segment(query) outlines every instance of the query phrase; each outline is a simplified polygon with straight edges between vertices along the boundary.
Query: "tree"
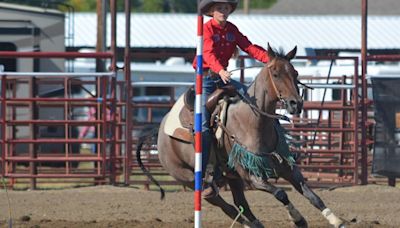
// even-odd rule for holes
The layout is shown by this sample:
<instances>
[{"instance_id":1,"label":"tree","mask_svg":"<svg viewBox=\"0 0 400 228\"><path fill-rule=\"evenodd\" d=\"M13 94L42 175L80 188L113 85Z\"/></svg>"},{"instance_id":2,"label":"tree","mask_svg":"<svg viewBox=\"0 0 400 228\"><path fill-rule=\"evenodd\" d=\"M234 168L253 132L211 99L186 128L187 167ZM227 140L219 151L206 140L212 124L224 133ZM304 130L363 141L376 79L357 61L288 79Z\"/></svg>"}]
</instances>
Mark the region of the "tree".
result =
<instances>
[{"instance_id":1,"label":"tree","mask_svg":"<svg viewBox=\"0 0 400 228\"><path fill-rule=\"evenodd\" d=\"M190 13L194 13L197 12L197 1L195 0L169 0L166 2L168 2L170 7L169 12Z\"/></svg>"},{"instance_id":2,"label":"tree","mask_svg":"<svg viewBox=\"0 0 400 228\"><path fill-rule=\"evenodd\" d=\"M168 12L177 13L193 13L197 12L197 0L131 0L132 10L134 12L157 12L170 13ZM73 7L76 12L82 12L89 11L93 12L96 11L96 0L0 0L0 2L5 2L42 7L57 8L62 11L67 9L64 7L60 7L60 3L69 5ZM265 9L270 7L278 1L276 0L249 0L251 9ZM124 11L124 0L117 0L117 11ZM243 1L239 1L239 9L243 8Z\"/></svg>"},{"instance_id":3,"label":"tree","mask_svg":"<svg viewBox=\"0 0 400 228\"><path fill-rule=\"evenodd\" d=\"M165 12L165 0L146 0L142 2L142 12Z\"/></svg>"},{"instance_id":4,"label":"tree","mask_svg":"<svg viewBox=\"0 0 400 228\"><path fill-rule=\"evenodd\" d=\"M133 7L133 11L138 12L161 12L166 13L170 12L183 13L192 13L196 12L197 4L197 0L136 0L137 3L135 7Z\"/></svg>"},{"instance_id":5,"label":"tree","mask_svg":"<svg viewBox=\"0 0 400 228\"><path fill-rule=\"evenodd\" d=\"M67 4L72 5L76 12L85 11L96 11L96 0L67 0L66 3Z\"/></svg>"},{"instance_id":6,"label":"tree","mask_svg":"<svg viewBox=\"0 0 400 228\"><path fill-rule=\"evenodd\" d=\"M277 0L249 0L249 5L251 9L267 9L269 8L277 2ZM239 1L239 8L243 8L243 1Z\"/></svg>"}]
</instances>

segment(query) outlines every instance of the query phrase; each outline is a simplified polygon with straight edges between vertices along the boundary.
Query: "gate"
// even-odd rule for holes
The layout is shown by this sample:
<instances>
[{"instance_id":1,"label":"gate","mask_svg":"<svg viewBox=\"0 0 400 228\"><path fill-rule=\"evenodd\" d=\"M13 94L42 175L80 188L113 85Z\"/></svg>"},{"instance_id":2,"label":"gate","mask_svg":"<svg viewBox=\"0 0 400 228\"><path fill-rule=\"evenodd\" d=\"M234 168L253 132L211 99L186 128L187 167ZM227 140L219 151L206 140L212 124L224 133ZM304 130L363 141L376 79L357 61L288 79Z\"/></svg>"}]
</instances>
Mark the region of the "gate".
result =
<instances>
[{"instance_id":1,"label":"gate","mask_svg":"<svg viewBox=\"0 0 400 228\"><path fill-rule=\"evenodd\" d=\"M115 177L115 150L116 138L114 137L115 125L114 119L115 113L115 92L112 83L115 76L114 72L84 73L36 72L2 72L1 77L1 165L2 175L9 180L9 184L14 185L16 178L20 179L19 183L28 181L31 189L35 189L37 185L37 179L42 178L44 182L51 182L55 179L63 178L65 182L87 182L106 183L106 176ZM2 52L1 57L35 58L112 58L112 54L108 53L14 53ZM92 137L87 138L78 133L84 129L92 131ZM95 149L82 154L82 145Z\"/></svg>"}]
</instances>

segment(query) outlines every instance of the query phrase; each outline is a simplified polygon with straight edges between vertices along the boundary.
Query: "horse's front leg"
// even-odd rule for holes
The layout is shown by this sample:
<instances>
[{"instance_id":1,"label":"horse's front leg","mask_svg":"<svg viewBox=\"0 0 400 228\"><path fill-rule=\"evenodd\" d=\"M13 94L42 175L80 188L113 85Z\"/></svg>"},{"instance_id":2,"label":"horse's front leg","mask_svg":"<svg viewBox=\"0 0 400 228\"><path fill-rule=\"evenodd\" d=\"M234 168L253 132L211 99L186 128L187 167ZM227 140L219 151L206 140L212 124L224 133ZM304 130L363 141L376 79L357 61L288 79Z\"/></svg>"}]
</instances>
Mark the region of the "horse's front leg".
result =
<instances>
[{"instance_id":1,"label":"horse's front leg","mask_svg":"<svg viewBox=\"0 0 400 228\"><path fill-rule=\"evenodd\" d=\"M317 194L314 193L309 187L306 183L302 174L297 166L293 166L292 172L283 174L281 176L292 184L295 188L295 189L309 200L313 206L320 210L323 216L328 220L330 224L336 228L338 228L345 227L344 222L331 211L331 209L327 208L324 203Z\"/></svg>"},{"instance_id":2,"label":"horse's front leg","mask_svg":"<svg viewBox=\"0 0 400 228\"><path fill-rule=\"evenodd\" d=\"M254 188L270 193L279 201L283 204L288 211L288 213L295 225L300 228L304 228L308 227L308 225L305 219L301 214L293 205L289 200L289 199L286 193L283 189L277 187L270 183L265 179L260 178L253 176L251 176L251 183Z\"/></svg>"},{"instance_id":3,"label":"horse's front leg","mask_svg":"<svg viewBox=\"0 0 400 228\"><path fill-rule=\"evenodd\" d=\"M250 221L249 224L245 224L245 227L258 228L264 228L263 224L256 218L250 209L249 205L246 199L244 192L244 184L241 178L236 178L234 179L228 179L228 183L230 187L235 205L239 208L240 206L243 207L243 216L247 218Z\"/></svg>"},{"instance_id":4,"label":"horse's front leg","mask_svg":"<svg viewBox=\"0 0 400 228\"><path fill-rule=\"evenodd\" d=\"M239 212L237 210L234 206L226 202L221 196L222 195L218 195L216 196L211 198L207 198L206 201L215 206L216 206L220 207L225 214L229 216L232 220L236 219L237 216ZM237 222L241 223L239 224L247 225L250 223L248 222L247 222L243 216L239 216L237 219ZM251 226L249 227L259 228L263 228L263 226L261 227L255 226Z\"/></svg>"}]
</instances>

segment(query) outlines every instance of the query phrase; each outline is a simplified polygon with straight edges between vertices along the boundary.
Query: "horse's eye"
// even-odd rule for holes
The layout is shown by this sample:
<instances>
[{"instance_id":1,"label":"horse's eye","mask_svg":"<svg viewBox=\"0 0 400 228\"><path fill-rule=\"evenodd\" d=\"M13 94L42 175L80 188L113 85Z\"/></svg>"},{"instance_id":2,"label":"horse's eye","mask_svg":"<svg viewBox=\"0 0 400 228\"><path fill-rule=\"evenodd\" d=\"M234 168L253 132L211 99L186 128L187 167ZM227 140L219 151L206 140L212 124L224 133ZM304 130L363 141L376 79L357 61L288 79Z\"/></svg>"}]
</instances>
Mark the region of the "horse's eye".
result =
<instances>
[{"instance_id":1,"label":"horse's eye","mask_svg":"<svg viewBox=\"0 0 400 228\"><path fill-rule=\"evenodd\" d=\"M274 73L273 76L274 78L278 78L279 75L276 73Z\"/></svg>"}]
</instances>

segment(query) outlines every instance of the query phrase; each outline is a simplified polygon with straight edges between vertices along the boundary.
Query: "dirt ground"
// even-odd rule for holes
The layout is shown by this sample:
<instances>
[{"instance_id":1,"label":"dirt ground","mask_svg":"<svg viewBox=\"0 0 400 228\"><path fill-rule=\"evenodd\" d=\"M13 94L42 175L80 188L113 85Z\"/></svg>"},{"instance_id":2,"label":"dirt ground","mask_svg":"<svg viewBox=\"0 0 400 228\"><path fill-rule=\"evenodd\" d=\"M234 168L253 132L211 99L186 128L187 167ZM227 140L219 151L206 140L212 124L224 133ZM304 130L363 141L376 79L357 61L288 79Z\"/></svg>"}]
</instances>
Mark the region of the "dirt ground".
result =
<instances>
[{"instance_id":1,"label":"dirt ground","mask_svg":"<svg viewBox=\"0 0 400 228\"><path fill-rule=\"evenodd\" d=\"M129 227L148 228L154 227L179 228L193 227L193 192L167 192L165 201L161 201L159 191L147 191L133 188L105 186L79 188L62 190L30 191L9 191L9 197L11 201L12 227L47 228L61 227L70 228L116 227L121 228ZM400 189L386 186L369 185L362 186L339 188L332 190L315 189L315 191L331 210L348 222L348 227L400 227ZM258 191L247 191L246 195L253 211L266 227L293 227L283 206L269 194ZM327 222L317 209L313 208L302 196L291 190L287 190L288 194L292 202L303 214L308 221L310 227L329 227ZM231 227L231 221L221 210L203 202L202 209L203 227ZM9 210L5 189L0 189L0 227L8 227ZM233 202L229 192L221 193L228 202ZM238 224L233 227L242 227Z\"/></svg>"}]
</instances>

